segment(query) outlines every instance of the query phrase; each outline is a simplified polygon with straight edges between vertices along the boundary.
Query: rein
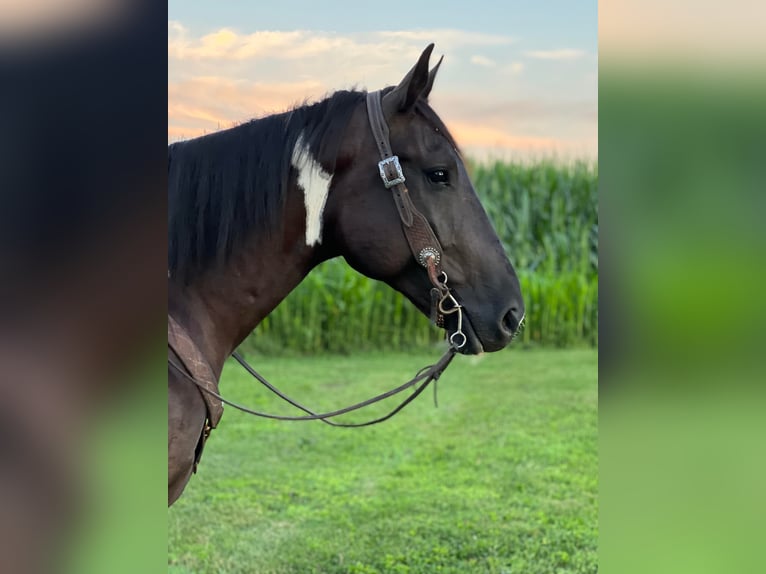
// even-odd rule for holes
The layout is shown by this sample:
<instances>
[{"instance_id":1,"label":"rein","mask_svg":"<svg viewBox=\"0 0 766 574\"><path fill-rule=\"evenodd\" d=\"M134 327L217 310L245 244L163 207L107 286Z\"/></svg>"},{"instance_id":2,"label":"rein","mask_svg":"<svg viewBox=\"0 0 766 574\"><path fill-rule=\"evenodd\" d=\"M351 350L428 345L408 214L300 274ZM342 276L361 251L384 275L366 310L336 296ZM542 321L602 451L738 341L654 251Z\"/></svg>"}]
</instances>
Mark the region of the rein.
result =
<instances>
[{"instance_id":1,"label":"rein","mask_svg":"<svg viewBox=\"0 0 766 574\"><path fill-rule=\"evenodd\" d=\"M382 108L382 92L368 92L366 103L370 125L381 159L378 163L379 174L386 189L390 189L402 223L402 227L415 260L426 269L431 283L431 318L437 326L444 327L444 316L457 314L456 331L449 336L449 348L435 364L423 368L409 381L391 390L348 407L324 413L316 413L281 392L251 367L237 351L231 354L251 375L273 393L306 414L302 416L285 416L259 412L226 399L187 371L184 367L169 358L168 363L175 371L194 384L204 393L242 412L263 418L288 421L301 421L318 420L335 427L361 427L380 423L394 416L423 392L430 383L434 382L434 399L436 403L436 383L456 354L468 341L462 329L464 310L447 284L448 278L441 266L443 259L442 248L433 230L424 215L415 208L405 183L405 179L399 159L391 150L388 127ZM414 387L414 392L387 414L363 423L337 423L329 419L366 407L400 393Z\"/></svg>"},{"instance_id":2,"label":"rein","mask_svg":"<svg viewBox=\"0 0 766 574\"><path fill-rule=\"evenodd\" d=\"M423 392L430 383L437 381L454 357L456 351L450 347L438 362L419 371L414 378L396 388L351 406L325 413L316 413L286 395L277 389L249 365L241 355L235 351L232 355L245 369L268 389L279 397L307 414L303 416L289 416L277 415L256 411L244 406L228 400L206 387L189 374L179 365L169 359L168 363L185 378L194 384L202 391L216 398L222 402L245 413L268 419L288 421L300 421L319 420L332 426L341 427L359 427L368 426L382 422L392 417ZM384 416L362 423L338 423L328 419L360 409L400 393L412 387L416 387L415 391L394 409Z\"/></svg>"}]
</instances>

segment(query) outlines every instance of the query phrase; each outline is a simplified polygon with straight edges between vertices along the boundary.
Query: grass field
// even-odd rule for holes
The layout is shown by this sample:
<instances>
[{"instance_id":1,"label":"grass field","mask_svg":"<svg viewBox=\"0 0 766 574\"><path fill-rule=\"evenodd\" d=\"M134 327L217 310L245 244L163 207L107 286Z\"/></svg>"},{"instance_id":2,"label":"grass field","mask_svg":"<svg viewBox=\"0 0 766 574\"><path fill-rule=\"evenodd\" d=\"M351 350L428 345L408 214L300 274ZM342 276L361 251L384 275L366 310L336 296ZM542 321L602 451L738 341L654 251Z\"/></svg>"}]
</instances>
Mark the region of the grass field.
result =
<instances>
[{"instance_id":1,"label":"grass field","mask_svg":"<svg viewBox=\"0 0 766 574\"><path fill-rule=\"evenodd\" d=\"M297 423L257 420L229 409L208 444L199 471L180 500L168 511L168 560L170 573L473 573L592 573L597 571L597 350L525 350L518 349L479 357L458 357L439 383L439 409L435 409L427 392L391 421L366 429L335 429L317 422ZM408 380L419 368L438 358L439 352L415 354L368 354L350 357L255 358L254 366L289 394L318 410L345 406ZM226 366L221 391L230 398L270 411L289 412L233 365Z\"/></svg>"}]
</instances>

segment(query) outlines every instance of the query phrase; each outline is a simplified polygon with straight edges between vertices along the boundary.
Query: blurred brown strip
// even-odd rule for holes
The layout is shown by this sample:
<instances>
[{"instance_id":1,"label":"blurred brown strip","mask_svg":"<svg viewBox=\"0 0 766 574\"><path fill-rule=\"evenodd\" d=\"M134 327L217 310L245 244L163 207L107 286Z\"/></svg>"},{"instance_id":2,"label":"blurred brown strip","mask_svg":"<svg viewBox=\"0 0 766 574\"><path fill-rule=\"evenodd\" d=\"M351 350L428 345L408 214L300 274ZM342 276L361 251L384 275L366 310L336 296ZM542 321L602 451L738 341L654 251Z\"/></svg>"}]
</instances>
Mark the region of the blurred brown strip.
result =
<instances>
[{"instance_id":1,"label":"blurred brown strip","mask_svg":"<svg viewBox=\"0 0 766 574\"><path fill-rule=\"evenodd\" d=\"M96 415L118 396L119 382L161 336L166 306L166 12L142 3L96 26L94 20L77 35L70 32L0 41L0 109L4 110L0 138L0 437L0 572L51 572L80 512L78 493L81 489L83 432Z\"/></svg>"}]
</instances>

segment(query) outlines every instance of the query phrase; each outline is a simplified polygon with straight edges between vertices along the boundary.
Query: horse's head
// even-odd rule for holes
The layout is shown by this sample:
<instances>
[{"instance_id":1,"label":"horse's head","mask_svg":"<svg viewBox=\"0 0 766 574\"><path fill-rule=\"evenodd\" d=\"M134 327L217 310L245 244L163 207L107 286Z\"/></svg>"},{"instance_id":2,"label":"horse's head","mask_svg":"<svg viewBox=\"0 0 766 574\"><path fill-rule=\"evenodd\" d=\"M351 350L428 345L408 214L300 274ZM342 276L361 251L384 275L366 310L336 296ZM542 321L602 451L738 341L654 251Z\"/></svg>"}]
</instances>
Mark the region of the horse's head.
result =
<instances>
[{"instance_id":1,"label":"horse's head","mask_svg":"<svg viewBox=\"0 0 766 574\"><path fill-rule=\"evenodd\" d=\"M426 102L441 60L429 73L430 45L397 87L383 91L382 112L389 131L390 147L398 157L412 203L429 223L441 245L441 267L464 310L463 328L467 341L460 351L471 354L504 348L518 329L524 315L524 306L517 276L477 196L455 144L441 121ZM325 212L328 230L332 228L333 242L351 265L365 275L385 282L401 292L423 312L428 315L432 310L431 285L427 271L417 260L409 243L391 190L385 187L378 170L380 153L371 129L367 106L361 106L351 118L338 157ZM446 329L454 333L457 318L455 314L446 316Z\"/></svg>"}]
</instances>

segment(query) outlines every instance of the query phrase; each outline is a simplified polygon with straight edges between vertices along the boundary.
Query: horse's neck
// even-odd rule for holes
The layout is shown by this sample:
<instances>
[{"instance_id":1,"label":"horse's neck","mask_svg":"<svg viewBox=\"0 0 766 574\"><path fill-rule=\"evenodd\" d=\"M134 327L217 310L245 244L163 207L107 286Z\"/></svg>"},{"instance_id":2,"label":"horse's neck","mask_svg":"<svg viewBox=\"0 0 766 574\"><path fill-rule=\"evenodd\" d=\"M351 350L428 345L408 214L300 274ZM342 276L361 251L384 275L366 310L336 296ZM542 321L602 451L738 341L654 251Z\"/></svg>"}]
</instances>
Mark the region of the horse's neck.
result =
<instances>
[{"instance_id":1,"label":"horse's neck","mask_svg":"<svg viewBox=\"0 0 766 574\"><path fill-rule=\"evenodd\" d=\"M179 321L189 330L218 376L225 360L252 331L304 278L321 259L316 248L307 246L304 237L303 211L292 209L288 201L282 232L275 232L272 236L255 239L236 252L224 267L205 273L188 288L172 287L169 297L170 312L180 316Z\"/></svg>"}]
</instances>

